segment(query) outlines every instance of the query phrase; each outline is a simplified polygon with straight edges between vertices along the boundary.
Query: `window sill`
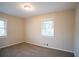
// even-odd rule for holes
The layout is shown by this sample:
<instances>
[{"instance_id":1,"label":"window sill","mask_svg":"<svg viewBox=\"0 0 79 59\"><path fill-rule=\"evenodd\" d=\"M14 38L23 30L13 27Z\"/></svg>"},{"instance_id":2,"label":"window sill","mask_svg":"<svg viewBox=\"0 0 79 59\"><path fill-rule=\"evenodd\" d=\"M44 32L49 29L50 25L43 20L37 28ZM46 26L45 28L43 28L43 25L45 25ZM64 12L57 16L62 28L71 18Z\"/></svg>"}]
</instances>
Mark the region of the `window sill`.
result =
<instances>
[{"instance_id":1,"label":"window sill","mask_svg":"<svg viewBox=\"0 0 79 59\"><path fill-rule=\"evenodd\" d=\"M3 39L7 37L8 36L0 36L0 39Z\"/></svg>"},{"instance_id":2,"label":"window sill","mask_svg":"<svg viewBox=\"0 0 79 59\"><path fill-rule=\"evenodd\" d=\"M50 37L54 38L56 36L46 36L42 35L42 37Z\"/></svg>"}]
</instances>

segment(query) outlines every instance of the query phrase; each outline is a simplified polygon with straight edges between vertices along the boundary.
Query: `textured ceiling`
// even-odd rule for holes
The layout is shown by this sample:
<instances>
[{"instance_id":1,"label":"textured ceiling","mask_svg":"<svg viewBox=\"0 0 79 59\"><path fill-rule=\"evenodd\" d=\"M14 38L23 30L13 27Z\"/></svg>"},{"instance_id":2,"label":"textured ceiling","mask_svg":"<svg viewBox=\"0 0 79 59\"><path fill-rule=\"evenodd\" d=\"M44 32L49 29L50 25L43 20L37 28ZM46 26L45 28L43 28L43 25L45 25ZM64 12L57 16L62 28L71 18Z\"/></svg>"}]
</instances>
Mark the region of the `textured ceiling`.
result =
<instances>
[{"instance_id":1,"label":"textured ceiling","mask_svg":"<svg viewBox=\"0 0 79 59\"><path fill-rule=\"evenodd\" d=\"M7 2L0 2L0 12L2 12L12 15L16 16L25 17L25 18L37 15L45 13L52 12L60 11L72 9L76 7L77 2L31 2L29 3L25 2L27 3L19 2L13 2L15 3L9 2L11 3ZM26 10L22 7L25 5L28 4L32 6L33 8L33 10Z\"/></svg>"}]
</instances>

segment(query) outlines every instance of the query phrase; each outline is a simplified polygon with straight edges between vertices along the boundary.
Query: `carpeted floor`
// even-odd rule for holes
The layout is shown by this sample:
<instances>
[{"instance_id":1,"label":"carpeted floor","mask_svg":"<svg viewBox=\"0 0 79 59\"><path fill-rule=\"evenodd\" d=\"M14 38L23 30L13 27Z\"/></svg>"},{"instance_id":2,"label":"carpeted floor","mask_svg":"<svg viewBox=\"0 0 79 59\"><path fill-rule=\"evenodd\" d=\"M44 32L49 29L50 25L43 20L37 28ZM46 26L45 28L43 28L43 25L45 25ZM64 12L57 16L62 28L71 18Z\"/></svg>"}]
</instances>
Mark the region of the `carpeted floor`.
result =
<instances>
[{"instance_id":1,"label":"carpeted floor","mask_svg":"<svg viewBox=\"0 0 79 59\"><path fill-rule=\"evenodd\" d=\"M15 45L1 49L0 54L1 57L73 57L74 56L73 53L71 53L63 51L52 49L41 47L34 45L26 43L22 43Z\"/></svg>"}]
</instances>

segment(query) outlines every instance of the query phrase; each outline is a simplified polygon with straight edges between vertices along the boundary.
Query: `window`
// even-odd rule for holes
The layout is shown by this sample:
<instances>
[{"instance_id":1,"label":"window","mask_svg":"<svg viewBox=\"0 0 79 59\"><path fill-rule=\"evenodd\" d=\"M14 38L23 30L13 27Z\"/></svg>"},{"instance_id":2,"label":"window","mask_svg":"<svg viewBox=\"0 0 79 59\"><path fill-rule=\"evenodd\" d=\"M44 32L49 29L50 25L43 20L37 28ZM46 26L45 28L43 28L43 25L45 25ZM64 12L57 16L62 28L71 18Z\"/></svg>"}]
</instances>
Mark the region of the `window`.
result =
<instances>
[{"instance_id":1,"label":"window","mask_svg":"<svg viewBox=\"0 0 79 59\"><path fill-rule=\"evenodd\" d=\"M42 36L54 36L54 21L50 20L46 20L48 21L43 21L41 25L41 32Z\"/></svg>"},{"instance_id":2,"label":"window","mask_svg":"<svg viewBox=\"0 0 79 59\"><path fill-rule=\"evenodd\" d=\"M6 21L2 18L0 18L0 36L6 36Z\"/></svg>"}]
</instances>

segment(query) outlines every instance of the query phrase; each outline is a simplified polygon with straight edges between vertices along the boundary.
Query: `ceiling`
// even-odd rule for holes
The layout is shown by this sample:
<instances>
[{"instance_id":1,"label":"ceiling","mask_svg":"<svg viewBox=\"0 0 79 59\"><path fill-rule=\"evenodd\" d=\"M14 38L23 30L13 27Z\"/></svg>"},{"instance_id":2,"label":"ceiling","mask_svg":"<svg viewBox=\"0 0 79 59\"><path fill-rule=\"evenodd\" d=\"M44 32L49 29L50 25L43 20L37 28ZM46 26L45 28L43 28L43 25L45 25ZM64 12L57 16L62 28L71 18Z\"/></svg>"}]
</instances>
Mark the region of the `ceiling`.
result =
<instances>
[{"instance_id":1,"label":"ceiling","mask_svg":"<svg viewBox=\"0 0 79 59\"><path fill-rule=\"evenodd\" d=\"M25 2L27 3L23 2L25 3L21 2L0 2L0 12L2 12L12 15L21 17L25 17L25 18L37 15L46 13L50 12L54 12L66 10L72 9L76 7L77 2ZM25 5L27 4L31 5L33 9L31 10L26 10L22 7Z\"/></svg>"}]
</instances>

